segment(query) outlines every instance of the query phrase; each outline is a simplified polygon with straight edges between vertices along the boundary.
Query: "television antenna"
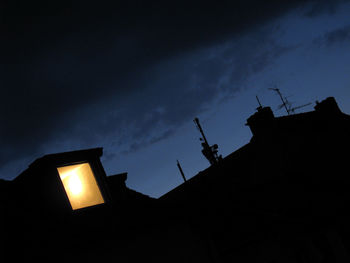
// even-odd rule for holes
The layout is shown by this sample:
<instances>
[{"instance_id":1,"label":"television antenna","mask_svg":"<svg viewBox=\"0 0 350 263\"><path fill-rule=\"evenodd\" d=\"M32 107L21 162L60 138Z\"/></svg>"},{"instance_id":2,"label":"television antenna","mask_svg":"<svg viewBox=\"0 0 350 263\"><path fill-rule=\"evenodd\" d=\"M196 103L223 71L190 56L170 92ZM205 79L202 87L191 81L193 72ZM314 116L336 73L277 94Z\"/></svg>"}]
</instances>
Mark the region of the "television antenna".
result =
<instances>
[{"instance_id":1,"label":"television antenna","mask_svg":"<svg viewBox=\"0 0 350 263\"><path fill-rule=\"evenodd\" d=\"M278 108L279 109L280 109L284 107L288 115L290 115L290 111L291 105L287 98L282 96L282 95L279 89L277 88L269 88L269 90L272 90L276 92L279 96L282 102L281 106L280 104Z\"/></svg>"},{"instance_id":2,"label":"television antenna","mask_svg":"<svg viewBox=\"0 0 350 263\"><path fill-rule=\"evenodd\" d=\"M295 110L298 109L305 107L311 104L312 103L309 103L294 107L292 107L292 103L289 101L287 97L283 97L282 94L278 88L269 88L269 90L272 90L276 92L279 96L282 102L283 103L279 105L277 109L285 108L286 111L289 116L291 113L295 114Z\"/></svg>"}]
</instances>

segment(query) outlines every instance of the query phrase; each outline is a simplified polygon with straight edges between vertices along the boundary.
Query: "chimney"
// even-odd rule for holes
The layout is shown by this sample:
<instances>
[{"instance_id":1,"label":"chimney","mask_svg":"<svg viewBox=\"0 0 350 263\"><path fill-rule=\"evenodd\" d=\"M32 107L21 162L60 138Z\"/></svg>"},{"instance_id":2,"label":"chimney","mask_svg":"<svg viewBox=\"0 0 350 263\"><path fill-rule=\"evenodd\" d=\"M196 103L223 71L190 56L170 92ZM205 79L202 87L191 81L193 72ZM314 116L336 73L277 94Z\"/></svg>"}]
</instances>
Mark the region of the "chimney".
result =
<instances>
[{"instance_id":1,"label":"chimney","mask_svg":"<svg viewBox=\"0 0 350 263\"><path fill-rule=\"evenodd\" d=\"M250 128L253 135L254 136L266 132L271 127L271 123L274 119L274 115L270 107L258 107L257 109L258 111L248 118L247 121L246 126L247 124Z\"/></svg>"},{"instance_id":2,"label":"chimney","mask_svg":"<svg viewBox=\"0 0 350 263\"><path fill-rule=\"evenodd\" d=\"M316 111L321 113L328 114L336 114L341 113L341 112L334 97L329 97L327 98L321 102L316 101L316 105L314 108Z\"/></svg>"}]
</instances>

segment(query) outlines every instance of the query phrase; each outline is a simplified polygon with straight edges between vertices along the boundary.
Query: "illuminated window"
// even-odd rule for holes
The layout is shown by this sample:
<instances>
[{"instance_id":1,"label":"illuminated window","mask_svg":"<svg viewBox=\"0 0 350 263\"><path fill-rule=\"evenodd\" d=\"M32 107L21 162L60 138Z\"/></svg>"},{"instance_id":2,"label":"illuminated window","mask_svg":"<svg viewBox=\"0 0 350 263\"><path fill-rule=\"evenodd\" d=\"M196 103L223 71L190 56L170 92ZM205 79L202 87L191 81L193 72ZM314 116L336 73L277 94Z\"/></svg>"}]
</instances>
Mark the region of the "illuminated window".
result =
<instances>
[{"instance_id":1,"label":"illuminated window","mask_svg":"<svg viewBox=\"0 0 350 263\"><path fill-rule=\"evenodd\" d=\"M73 210L96 205L101 204L105 202L102 196L101 192L97 183L94 175L89 163L80 163L82 164L71 165L57 168L59 175L64 187Z\"/></svg>"}]
</instances>

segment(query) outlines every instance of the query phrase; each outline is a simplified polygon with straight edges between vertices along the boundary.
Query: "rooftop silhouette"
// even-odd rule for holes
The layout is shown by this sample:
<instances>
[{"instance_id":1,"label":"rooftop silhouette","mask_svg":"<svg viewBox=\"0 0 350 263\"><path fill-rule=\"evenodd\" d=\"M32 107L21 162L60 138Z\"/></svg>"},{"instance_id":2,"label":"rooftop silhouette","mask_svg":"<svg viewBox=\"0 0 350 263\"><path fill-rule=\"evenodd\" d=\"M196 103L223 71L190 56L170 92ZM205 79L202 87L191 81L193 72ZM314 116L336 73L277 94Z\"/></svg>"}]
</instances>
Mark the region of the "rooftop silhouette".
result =
<instances>
[{"instance_id":1,"label":"rooftop silhouette","mask_svg":"<svg viewBox=\"0 0 350 263\"><path fill-rule=\"evenodd\" d=\"M4 231L1 247L4 253L16 259L59 259L67 261L80 260L112 260L126 262L142 261L157 262L349 262L350 236L348 208L350 201L348 191L350 180L347 174L350 126L350 116L342 112L332 96L315 105L314 111L275 117L270 107L258 107L257 111L246 120L253 137L247 144L225 157L210 161L211 166L189 179L184 178L184 183L157 199L151 198L126 187L127 173L107 176L99 159L102 154L102 148L47 155L35 161L25 171L12 181L0 180L2 220ZM71 201L56 168L74 166L83 163L89 163L103 201L72 211Z\"/></svg>"}]
</instances>

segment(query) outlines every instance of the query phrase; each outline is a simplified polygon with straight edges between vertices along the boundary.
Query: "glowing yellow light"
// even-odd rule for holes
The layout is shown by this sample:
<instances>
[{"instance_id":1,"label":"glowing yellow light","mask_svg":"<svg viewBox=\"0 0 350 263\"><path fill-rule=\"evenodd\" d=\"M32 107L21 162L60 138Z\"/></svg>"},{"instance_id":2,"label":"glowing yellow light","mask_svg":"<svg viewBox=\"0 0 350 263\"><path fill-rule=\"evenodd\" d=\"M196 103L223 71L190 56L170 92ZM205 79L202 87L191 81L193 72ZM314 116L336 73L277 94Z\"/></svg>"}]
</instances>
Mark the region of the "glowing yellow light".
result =
<instances>
[{"instance_id":1,"label":"glowing yellow light","mask_svg":"<svg viewBox=\"0 0 350 263\"><path fill-rule=\"evenodd\" d=\"M57 168L59 175L64 187L73 210L104 203L105 202L103 198L89 163L83 163L81 164L73 165L61 167Z\"/></svg>"},{"instance_id":2,"label":"glowing yellow light","mask_svg":"<svg viewBox=\"0 0 350 263\"><path fill-rule=\"evenodd\" d=\"M78 195L82 193L83 187L81 182L79 178L76 174L74 174L70 176L68 180L68 187L72 193L74 195Z\"/></svg>"}]
</instances>

